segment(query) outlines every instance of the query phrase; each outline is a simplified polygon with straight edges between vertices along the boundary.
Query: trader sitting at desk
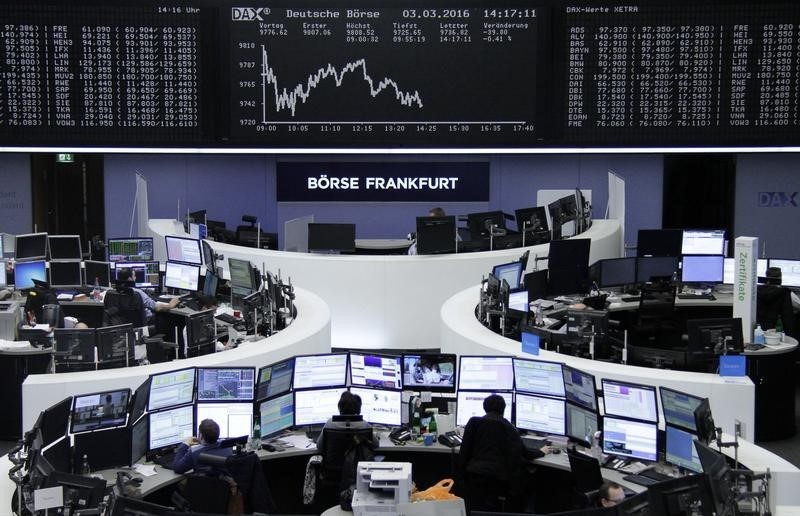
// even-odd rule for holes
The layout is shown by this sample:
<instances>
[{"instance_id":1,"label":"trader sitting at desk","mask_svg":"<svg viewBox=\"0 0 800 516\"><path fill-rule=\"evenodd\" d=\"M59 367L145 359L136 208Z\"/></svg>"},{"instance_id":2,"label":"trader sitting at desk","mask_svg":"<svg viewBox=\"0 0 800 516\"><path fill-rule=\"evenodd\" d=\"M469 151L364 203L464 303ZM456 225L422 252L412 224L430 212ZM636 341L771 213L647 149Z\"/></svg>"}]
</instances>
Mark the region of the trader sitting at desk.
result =
<instances>
[{"instance_id":1,"label":"trader sitting at desk","mask_svg":"<svg viewBox=\"0 0 800 516\"><path fill-rule=\"evenodd\" d=\"M330 418L325 424L316 442L317 447L324 455L325 443L325 429L347 429L356 430L364 428L371 428L370 424L362 419L358 420L339 421ZM357 416L361 414L362 399L357 395L345 390L342 394L338 403L338 409L341 416ZM373 433L373 448L377 448L379 444L379 438Z\"/></svg>"},{"instance_id":2,"label":"trader sitting at desk","mask_svg":"<svg viewBox=\"0 0 800 516\"><path fill-rule=\"evenodd\" d=\"M625 490L618 484L612 481L606 481L599 487L599 505L602 507L613 507L625 500Z\"/></svg>"},{"instance_id":3,"label":"trader sitting at desk","mask_svg":"<svg viewBox=\"0 0 800 516\"><path fill-rule=\"evenodd\" d=\"M171 298L168 303L154 301L150 296L140 289L133 286L135 283L135 276L133 270L129 268L122 268L117 275L117 281L115 287L117 291L121 291L125 289L132 289L138 295L142 302L144 311L144 320L146 324L153 324L153 314L158 311L166 311L176 307L180 301L178 297Z\"/></svg>"},{"instance_id":4,"label":"trader sitting at desk","mask_svg":"<svg viewBox=\"0 0 800 516\"><path fill-rule=\"evenodd\" d=\"M231 455L232 448L220 448L219 438L220 430L219 426L213 419L205 419L200 422L198 429L199 436L189 438L177 448L173 464L173 469L175 473L182 474L192 470L196 473L203 474L214 474L215 470L213 466L200 463L197 458L201 453L211 451L214 455L226 456ZM217 450L216 452L210 450Z\"/></svg>"}]
</instances>

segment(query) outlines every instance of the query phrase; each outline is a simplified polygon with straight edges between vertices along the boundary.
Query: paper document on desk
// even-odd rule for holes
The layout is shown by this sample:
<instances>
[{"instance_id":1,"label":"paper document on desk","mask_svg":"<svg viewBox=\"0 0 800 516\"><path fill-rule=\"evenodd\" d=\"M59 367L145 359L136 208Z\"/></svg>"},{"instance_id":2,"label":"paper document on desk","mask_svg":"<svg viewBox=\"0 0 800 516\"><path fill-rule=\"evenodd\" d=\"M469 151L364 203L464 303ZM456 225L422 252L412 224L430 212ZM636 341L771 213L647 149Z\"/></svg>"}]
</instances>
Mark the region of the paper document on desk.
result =
<instances>
[{"instance_id":1,"label":"paper document on desk","mask_svg":"<svg viewBox=\"0 0 800 516\"><path fill-rule=\"evenodd\" d=\"M70 301L73 299L73 295L71 294L65 293L61 293L57 295L57 299L60 300L65 300Z\"/></svg>"},{"instance_id":2,"label":"paper document on desk","mask_svg":"<svg viewBox=\"0 0 800 516\"><path fill-rule=\"evenodd\" d=\"M144 477L154 476L156 473L155 465L138 464L134 464L133 469Z\"/></svg>"},{"instance_id":3,"label":"paper document on desk","mask_svg":"<svg viewBox=\"0 0 800 516\"><path fill-rule=\"evenodd\" d=\"M283 442L291 445L298 449L315 448L316 446L315 442L309 439L306 435L302 434L288 434L279 437L279 440Z\"/></svg>"},{"instance_id":4,"label":"paper document on desk","mask_svg":"<svg viewBox=\"0 0 800 516\"><path fill-rule=\"evenodd\" d=\"M0 349L5 350L21 349L28 348L32 345L27 341L11 341L0 339Z\"/></svg>"},{"instance_id":5,"label":"paper document on desk","mask_svg":"<svg viewBox=\"0 0 800 516\"><path fill-rule=\"evenodd\" d=\"M549 309L558 304L556 301L549 300L543 299L538 299L534 301L529 304L535 306L540 306L543 310Z\"/></svg>"}]
</instances>

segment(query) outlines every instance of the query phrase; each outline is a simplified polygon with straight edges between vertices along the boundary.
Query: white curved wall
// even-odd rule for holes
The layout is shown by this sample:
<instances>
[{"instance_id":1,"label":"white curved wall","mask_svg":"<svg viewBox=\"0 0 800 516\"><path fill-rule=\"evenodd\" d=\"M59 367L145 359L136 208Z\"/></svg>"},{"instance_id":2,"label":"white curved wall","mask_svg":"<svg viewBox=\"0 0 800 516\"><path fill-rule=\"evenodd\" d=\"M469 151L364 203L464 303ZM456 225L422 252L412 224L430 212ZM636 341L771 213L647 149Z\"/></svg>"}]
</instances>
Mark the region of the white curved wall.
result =
<instances>
[{"instance_id":1,"label":"white curved wall","mask_svg":"<svg viewBox=\"0 0 800 516\"><path fill-rule=\"evenodd\" d=\"M527 270L533 270L535 255L547 256L549 244L498 251L427 256L397 256L323 255L264 250L211 242L216 252L225 255L223 266L227 270L227 258L248 259L255 265L273 272L280 271L282 278L317 294L329 305L332 315L332 346L344 348L416 348L439 347L439 309L446 300L461 289L474 284L489 273L494 265L517 260L526 249L532 253ZM596 220L591 228L578 237L591 239L590 263L600 259L619 257L621 230L617 220ZM160 219L149 222L155 238L159 239L175 230L174 221ZM155 256L163 261L165 256Z\"/></svg>"},{"instance_id":2,"label":"white curved wall","mask_svg":"<svg viewBox=\"0 0 800 516\"><path fill-rule=\"evenodd\" d=\"M29 375L23 384L23 429L30 429L41 411L70 395L90 393L123 388L135 389L151 374L187 367L262 366L300 354L324 353L330 351L330 311L324 301L316 295L301 289L296 289L295 305L297 309L297 317L287 328L267 338L244 343L234 349L193 358L143 366L84 372Z\"/></svg>"}]
</instances>

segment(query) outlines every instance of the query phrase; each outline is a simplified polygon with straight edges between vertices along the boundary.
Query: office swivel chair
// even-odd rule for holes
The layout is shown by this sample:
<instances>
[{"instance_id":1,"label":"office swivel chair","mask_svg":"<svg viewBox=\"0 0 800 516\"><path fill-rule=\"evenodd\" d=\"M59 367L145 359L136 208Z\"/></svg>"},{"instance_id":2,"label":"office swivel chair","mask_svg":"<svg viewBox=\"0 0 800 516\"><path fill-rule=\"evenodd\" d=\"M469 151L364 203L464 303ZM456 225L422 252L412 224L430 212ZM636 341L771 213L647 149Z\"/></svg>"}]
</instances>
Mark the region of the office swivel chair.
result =
<instances>
[{"instance_id":1,"label":"office swivel chair","mask_svg":"<svg viewBox=\"0 0 800 516\"><path fill-rule=\"evenodd\" d=\"M223 477L198 474L190 474L185 477L186 482L182 493L175 491L171 501L180 509L187 512L206 514L228 514L232 487L231 483Z\"/></svg>"},{"instance_id":2,"label":"office swivel chair","mask_svg":"<svg viewBox=\"0 0 800 516\"><path fill-rule=\"evenodd\" d=\"M775 328L778 315L780 315L785 334L796 338L796 330L790 290L782 286L782 271L776 267L770 267L767 271L767 284L757 286L757 301L756 320L763 330Z\"/></svg>"},{"instance_id":3,"label":"office swivel chair","mask_svg":"<svg viewBox=\"0 0 800 516\"><path fill-rule=\"evenodd\" d=\"M359 453L372 454L373 428L351 428L323 428L323 446L319 451L322 456L322 462L319 472L317 487L317 499L323 506L328 507L340 502L338 493L348 487L351 479L355 480L357 461L346 466L352 467L353 471L345 471L346 456L350 453ZM350 422L360 420L362 416L334 416L334 420ZM359 460L372 460L373 457L360 457ZM368 446L369 452L363 449Z\"/></svg>"},{"instance_id":4,"label":"office swivel chair","mask_svg":"<svg viewBox=\"0 0 800 516\"><path fill-rule=\"evenodd\" d=\"M211 453L200 453L197 460L202 464L209 464L220 470L225 471L235 485L235 496L240 498L241 511L246 514L255 513L267 513L276 511L276 507L267 484L261 462L255 452L235 453L227 456Z\"/></svg>"},{"instance_id":5,"label":"office swivel chair","mask_svg":"<svg viewBox=\"0 0 800 516\"><path fill-rule=\"evenodd\" d=\"M597 459L577 452L568 452L568 458L574 483L575 506L583 507L590 507L596 504L599 494L599 488L603 482L600 464Z\"/></svg>"},{"instance_id":6,"label":"office swivel chair","mask_svg":"<svg viewBox=\"0 0 800 516\"><path fill-rule=\"evenodd\" d=\"M643 285L641 289L636 330L637 340L636 342L643 345L647 343L670 346L679 340L675 314L676 285L672 284L655 284Z\"/></svg>"},{"instance_id":7,"label":"office swivel chair","mask_svg":"<svg viewBox=\"0 0 800 516\"><path fill-rule=\"evenodd\" d=\"M110 326L129 323L135 328L139 328L145 326L144 313L144 306L142 301L138 294L129 286L117 285L117 289L107 291L104 300L104 305L103 326Z\"/></svg>"}]
</instances>

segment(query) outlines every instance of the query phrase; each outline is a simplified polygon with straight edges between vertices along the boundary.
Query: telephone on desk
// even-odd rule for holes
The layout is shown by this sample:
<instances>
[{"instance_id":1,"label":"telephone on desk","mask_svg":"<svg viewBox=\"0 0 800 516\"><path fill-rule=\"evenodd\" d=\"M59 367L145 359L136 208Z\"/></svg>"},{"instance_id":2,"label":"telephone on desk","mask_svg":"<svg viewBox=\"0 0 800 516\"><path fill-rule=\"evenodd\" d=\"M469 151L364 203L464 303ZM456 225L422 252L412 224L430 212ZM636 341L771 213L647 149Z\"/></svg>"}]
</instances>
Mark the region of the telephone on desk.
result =
<instances>
[{"instance_id":1,"label":"telephone on desk","mask_svg":"<svg viewBox=\"0 0 800 516\"><path fill-rule=\"evenodd\" d=\"M438 440L440 443L451 448L462 445L462 438L454 431L449 431L439 435Z\"/></svg>"},{"instance_id":2,"label":"telephone on desk","mask_svg":"<svg viewBox=\"0 0 800 516\"><path fill-rule=\"evenodd\" d=\"M405 428L401 427L393 430L389 433L389 438L392 442L396 444L403 443L411 439L411 432Z\"/></svg>"}]
</instances>

